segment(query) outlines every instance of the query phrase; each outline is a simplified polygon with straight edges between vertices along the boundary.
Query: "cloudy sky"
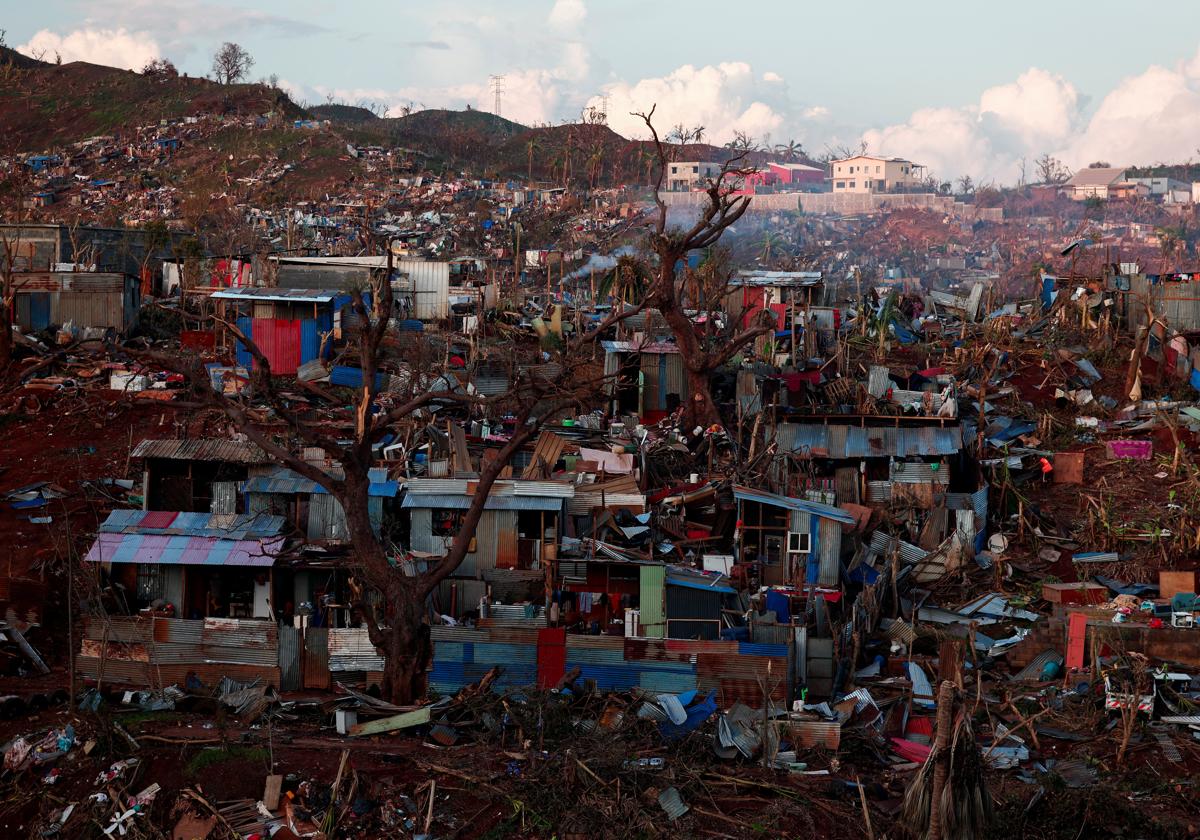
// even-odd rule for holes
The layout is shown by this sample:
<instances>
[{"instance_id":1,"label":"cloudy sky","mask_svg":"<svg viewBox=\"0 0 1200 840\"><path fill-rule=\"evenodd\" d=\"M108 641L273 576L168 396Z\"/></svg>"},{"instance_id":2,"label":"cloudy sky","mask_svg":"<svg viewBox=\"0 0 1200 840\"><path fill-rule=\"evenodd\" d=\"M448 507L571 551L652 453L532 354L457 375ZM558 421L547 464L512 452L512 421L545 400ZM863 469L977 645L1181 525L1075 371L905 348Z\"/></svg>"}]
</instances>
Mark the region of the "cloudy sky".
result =
<instances>
[{"instance_id":1,"label":"cloudy sky","mask_svg":"<svg viewBox=\"0 0 1200 840\"><path fill-rule=\"evenodd\" d=\"M470 0L341 0L230 0L43 0L10 5L4 15L8 44L28 53L139 68L151 57L167 56L188 74L208 73L212 51L225 39L243 44L256 58L255 78L277 75L298 100L381 103L395 112L402 106L493 108L488 76L504 73L503 115L529 124L562 121L606 97L610 125L630 137L644 133L629 112L657 105L657 125L704 125L708 140L722 142L739 129L774 144L797 140L812 153L865 141L872 152L909 157L947 178L968 174L981 181L1014 182L1022 163L1050 151L1075 169L1099 159L1122 165L1200 159L1200 4L1193 0L1018 0L988 4L950 0L917 0L906 4L869 0L853 4L768 0L739 4L706 0L509 0L505 3Z\"/></svg>"}]
</instances>

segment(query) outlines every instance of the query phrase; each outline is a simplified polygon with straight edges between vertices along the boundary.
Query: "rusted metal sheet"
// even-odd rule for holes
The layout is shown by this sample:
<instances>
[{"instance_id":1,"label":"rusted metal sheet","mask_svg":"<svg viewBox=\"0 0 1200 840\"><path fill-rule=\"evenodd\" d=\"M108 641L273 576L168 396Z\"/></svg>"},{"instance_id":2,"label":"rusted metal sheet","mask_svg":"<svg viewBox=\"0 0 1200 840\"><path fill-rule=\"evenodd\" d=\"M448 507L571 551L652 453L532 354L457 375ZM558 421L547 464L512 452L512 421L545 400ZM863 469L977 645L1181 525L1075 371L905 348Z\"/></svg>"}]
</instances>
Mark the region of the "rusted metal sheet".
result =
<instances>
[{"instance_id":1,"label":"rusted metal sheet","mask_svg":"<svg viewBox=\"0 0 1200 840\"><path fill-rule=\"evenodd\" d=\"M382 670L384 666L384 659L370 641L367 628L329 628L328 634L329 668L330 672Z\"/></svg>"},{"instance_id":2,"label":"rusted metal sheet","mask_svg":"<svg viewBox=\"0 0 1200 840\"><path fill-rule=\"evenodd\" d=\"M86 619L80 650L80 672L89 675L82 663L87 660L105 660L105 679L118 682L117 677L108 675L108 664L115 662L137 662L145 664L145 676L130 677L129 684L138 685L171 684L163 674L178 674L177 682L182 682L190 671L207 674L217 681L223 676L252 675L270 679L272 685L277 685L279 670L279 628L272 622L222 619L194 620L118 616L105 619ZM127 668L117 673L134 673Z\"/></svg>"},{"instance_id":3,"label":"rusted metal sheet","mask_svg":"<svg viewBox=\"0 0 1200 840\"><path fill-rule=\"evenodd\" d=\"M20 283L21 292L41 291L52 292L70 291L92 293L121 292L125 286L125 276L118 273L90 272L34 272L22 275Z\"/></svg>"},{"instance_id":4,"label":"rusted metal sheet","mask_svg":"<svg viewBox=\"0 0 1200 840\"><path fill-rule=\"evenodd\" d=\"M269 463L271 459L256 445L248 441L239 441L220 439L162 439L160 440L143 440L136 446L131 454L131 458L153 458L255 464Z\"/></svg>"},{"instance_id":5,"label":"rusted metal sheet","mask_svg":"<svg viewBox=\"0 0 1200 840\"><path fill-rule=\"evenodd\" d=\"M106 657L111 660L150 662L150 656L145 644L125 644L84 639L81 644L80 656L102 658Z\"/></svg>"},{"instance_id":6,"label":"rusted metal sheet","mask_svg":"<svg viewBox=\"0 0 1200 840\"><path fill-rule=\"evenodd\" d=\"M110 659L103 662L103 677L105 684L139 687L163 687L171 685L184 685L191 673L207 687L216 687L224 677L240 681L262 680L265 685L278 686L280 671L278 665L266 667L245 665L217 664L161 665L150 663ZM80 656L76 661L77 671L86 678L94 680L99 679L101 671L101 662L100 658Z\"/></svg>"},{"instance_id":7,"label":"rusted metal sheet","mask_svg":"<svg viewBox=\"0 0 1200 840\"><path fill-rule=\"evenodd\" d=\"M794 739L796 743L806 748L813 748L818 747L833 751L837 750L840 744L841 724L835 721L794 721L790 727Z\"/></svg>"},{"instance_id":8,"label":"rusted metal sheet","mask_svg":"<svg viewBox=\"0 0 1200 840\"><path fill-rule=\"evenodd\" d=\"M331 677L329 665L328 632L327 628L308 628L304 635L304 650L303 685L305 689L315 689L324 690L331 687Z\"/></svg>"},{"instance_id":9,"label":"rusted metal sheet","mask_svg":"<svg viewBox=\"0 0 1200 840\"><path fill-rule=\"evenodd\" d=\"M51 319L53 323L64 324L71 322L80 327L114 328L118 330L124 330L132 325L133 318L125 312L125 293L120 289L113 291L63 291L51 296Z\"/></svg>"},{"instance_id":10,"label":"rusted metal sheet","mask_svg":"<svg viewBox=\"0 0 1200 840\"><path fill-rule=\"evenodd\" d=\"M496 528L494 534L495 544L494 565L499 568L515 568L518 564L518 546L517 513L513 511L491 511ZM481 571L487 566L479 566Z\"/></svg>"}]
</instances>

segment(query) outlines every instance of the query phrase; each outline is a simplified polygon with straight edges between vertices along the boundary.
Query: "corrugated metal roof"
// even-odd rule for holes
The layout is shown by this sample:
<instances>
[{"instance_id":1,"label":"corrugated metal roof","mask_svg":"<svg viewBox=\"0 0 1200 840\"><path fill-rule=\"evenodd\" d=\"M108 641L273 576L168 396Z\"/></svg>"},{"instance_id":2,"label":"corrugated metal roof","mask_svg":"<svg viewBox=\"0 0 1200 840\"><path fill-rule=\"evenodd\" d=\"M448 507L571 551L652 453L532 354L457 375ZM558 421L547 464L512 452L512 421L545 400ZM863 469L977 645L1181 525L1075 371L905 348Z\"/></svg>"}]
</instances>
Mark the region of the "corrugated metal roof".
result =
<instances>
[{"instance_id":1,"label":"corrugated metal roof","mask_svg":"<svg viewBox=\"0 0 1200 840\"><path fill-rule=\"evenodd\" d=\"M513 495L519 496L534 496L558 498L570 498L574 496L575 489L573 484L563 481L521 480L514 480L510 484Z\"/></svg>"},{"instance_id":2,"label":"corrugated metal roof","mask_svg":"<svg viewBox=\"0 0 1200 840\"><path fill-rule=\"evenodd\" d=\"M886 559L890 558L893 542L898 543L900 559L907 563L916 563L928 556L928 552L920 547L891 536L881 531L874 531L871 536L869 542L870 550L876 555Z\"/></svg>"},{"instance_id":3,"label":"corrugated metal roof","mask_svg":"<svg viewBox=\"0 0 1200 840\"><path fill-rule=\"evenodd\" d=\"M84 559L89 562L132 563L173 565L271 566L284 545L282 537L266 540L238 540L201 537L111 533L101 533Z\"/></svg>"},{"instance_id":4,"label":"corrugated metal roof","mask_svg":"<svg viewBox=\"0 0 1200 840\"><path fill-rule=\"evenodd\" d=\"M505 496L489 495L484 510L544 511L553 512L561 510L563 499L531 496ZM469 508L473 497L464 495L438 494L406 494L401 503L401 508L420 509L439 509L464 510Z\"/></svg>"},{"instance_id":5,"label":"corrugated metal roof","mask_svg":"<svg viewBox=\"0 0 1200 840\"><path fill-rule=\"evenodd\" d=\"M869 370L867 389L869 394L873 397L878 398L882 397L891 385L890 376L890 368L883 366L871 366Z\"/></svg>"},{"instance_id":6,"label":"corrugated metal roof","mask_svg":"<svg viewBox=\"0 0 1200 840\"><path fill-rule=\"evenodd\" d=\"M161 440L143 440L136 446L131 454L131 458L156 458L176 460L217 461L223 462L253 464L269 463L272 459L254 443L247 441L238 441L219 439L165 439Z\"/></svg>"},{"instance_id":7,"label":"corrugated metal roof","mask_svg":"<svg viewBox=\"0 0 1200 840\"><path fill-rule=\"evenodd\" d=\"M235 289L225 289L212 293L211 298L216 299L305 303L329 303L346 293L335 290L305 289L292 289L273 287L251 287Z\"/></svg>"},{"instance_id":8,"label":"corrugated metal roof","mask_svg":"<svg viewBox=\"0 0 1200 840\"><path fill-rule=\"evenodd\" d=\"M680 354L679 346L671 342L657 342L645 341L641 342L629 341L612 341L608 340L600 342L605 352L658 354Z\"/></svg>"},{"instance_id":9,"label":"corrugated metal roof","mask_svg":"<svg viewBox=\"0 0 1200 840\"><path fill-rule=\"evenodd\" d=\"M891 481L899 483L916 484L938 483L945 484L949 482L949 473L941 463L909 462L895 461L890 464Z\"/></svg>"},{"instance_id":10,"label":"corrugated metal roof","mask_svg":"<svg viewBox=\"0 0 1200 840\"><path fill-rule=\"evenodd\" d=\"M723 594L736 594L734 589L721 583L719 579L695 577L687 577L672 573L666 578L666 584L670 586L676 586Z\"/></svg>"},{"instance_id":11,"label":"corrugated metal roof","mask_svg":"<svg viewBox=\"0 0 1200 840\"><path fill-rule=\"evenodd\" d=\"M327 490L316 482L289 469L281 468L267 476L255 476L242 483L241 488L243 493L288 494L328 494ZM371 481L368 492L370 496L393 497L399 493L399 481Z\"/></svg>"},{"instance_id":12,"label":"corrugated metal roof","mask_svg":"<svg viewBox=\"0 0 1200 840\"><path fill-rule=\"evenodd\" d=\"M781 450L793 452L823 450L833 459L873 457L952 455L962 449L962 434L960 426L940 428L927 426L914 428L870 427L784 423L776 428L776 440Z\"/></svg>"},{"instance_id":13,"label":"corrugated metal roof","mask_svg":"<svg viewBox=\"0 0 1200 840\"><path fill-rule=\"evenodd\" d=\"M732 287L751 286L810 287L822 284L823 276L822 272L793 271L743 270L737 273L730 281Z\"/></svg>"},{"instance_id":14,"label":"corrugated metal roof","mask_svg":"<svg viewBox=\"0 0 1200 840\"><path fill-rule=\"evenodd\" d=\"M846 524L853 524L857 521L851 514L841 508L817 502L770 493L741 486L734 486L734 498L743 501L751 501L797 511L807 512L822 518L831 519Z\"/></svg>"},{"instance_id":15,"label":"corrugated metal roof","mask_svg":"<svg viewBox=\"0 0 1200 840\"><path fill-rule=\"evenodd\" d=\"M284 517L264 514L225 514L131 510L113 510L99 528L100 533L200 537L227 540L263 539L281 534L285 524Z\"/></svg>"}]
</instances>

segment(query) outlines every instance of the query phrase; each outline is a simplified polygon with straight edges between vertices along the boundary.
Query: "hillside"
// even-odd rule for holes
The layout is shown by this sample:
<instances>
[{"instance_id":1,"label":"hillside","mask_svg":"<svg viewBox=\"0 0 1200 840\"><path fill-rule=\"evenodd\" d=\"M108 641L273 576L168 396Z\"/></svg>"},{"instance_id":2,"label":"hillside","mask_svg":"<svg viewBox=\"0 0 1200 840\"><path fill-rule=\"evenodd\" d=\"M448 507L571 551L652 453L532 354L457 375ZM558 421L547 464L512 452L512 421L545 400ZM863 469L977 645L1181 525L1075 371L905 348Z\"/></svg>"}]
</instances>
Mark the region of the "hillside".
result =
<instances>
[{"instance_id":1,"label":"hillside","mask_svg":"<svg viewBox=\"0 0 1200 840\"><path fill-rule=\"evenodd\" d=\"M304 112L279 90L256 84L221 85L209 80L176 76L148 76L125 70L81 62L56 65L25 60L30 63L13 63L0 72L0 123L5 129L0 135L0 153L47 150L98 135L117 134L161 120L208 114L250 115L276 111L285 116L301 116Z\"/></svg>"},{"instance_id":2,"label":"hillside","mask_svg":"<svg viewBox=\"0 0 1200 840\"><path fill-rule=\"evenodd\" d=\"M492 138L506 138L528 129L524 126L488 112L473 110L457 111L442 109L427 109L399 117L381 119L378 126L398 137L440 137L466 133L483 135Z\"/></svg>"},{"instance_id":3,"label":"hillside","mask_svg":"<svg viewBox=\"0 0 1200 840\"><path fill-rule=\"evenodd\" d=\"M4 72L2 68L9 67L21 69L27 69L50 66L48 63L33 58L25 55L9 47L0 46L0 75Z\"/></svg>"},{"instance_id":4,"label":"hillside","mask_svg":"<svg viewBox=\"0 0 1200 840\"><path fill-rule=\"evenodd\" d=\"M246 166L205 157L205 146L191 151L185 174L253 178L261 189L264 163L271 158L290 165L287 183L304 183L304 194L352 174L341 164L346 142L400 148L417 153L422 166L437 172L585 187L650 182L657 162L650 143L624 138L604 125L579 123L530 127L484 111L433 109L382 119L364 107L332 103L301 109L280 90L257 84L222 85L207 79L170 75L149 75L88 63L48 64L4 48L0 62L0 155L62 150L73 143L99 136L111 137L116 145L133 141L139 129L188 116L231 123L273 114L270 124L276 128L299 116L330 121L332 137L295 138L284 133L259 136L247 145L254 150ZM674 159L720 160L728 156L728 150L705 143L674 149ZM158 181L186 189L191 178L181 178L177 161ZM295 199L286 183L276 183L271 191L273 201ZM232 144L236 149L246 144L227 135L218 145ZM756 153L752 162L761 163L771 156ZM305 169L310 178L295 177Z\"/></svg>"},{"instance_id":5,"label":"hillside","mask_svg":"<svg viewBox=\"0 0 1200 840\"><path fill-rule=\"evenodd\" d=\"M360 125L379 121L379 117L369 109L357 106L334 103L311 106L307 110L312 117L350 125Z\"/></svg>"}]
</instances>

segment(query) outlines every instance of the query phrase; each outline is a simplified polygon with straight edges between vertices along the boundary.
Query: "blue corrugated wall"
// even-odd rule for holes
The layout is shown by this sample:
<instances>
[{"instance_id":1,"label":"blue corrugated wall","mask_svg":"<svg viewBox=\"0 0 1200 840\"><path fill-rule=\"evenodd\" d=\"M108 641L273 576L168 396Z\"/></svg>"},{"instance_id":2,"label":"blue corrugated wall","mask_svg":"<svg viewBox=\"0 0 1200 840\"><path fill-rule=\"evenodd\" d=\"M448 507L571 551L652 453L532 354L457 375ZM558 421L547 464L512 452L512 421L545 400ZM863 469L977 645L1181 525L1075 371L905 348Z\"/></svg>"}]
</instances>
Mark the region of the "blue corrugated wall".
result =
<instances>
[{"instance_id":1,"label":"blue corrugated wall","mask_svg":"<svg viewBox=\"0 0 1200 840\"><path fill-rule=\"evenodd\" d=\"M253 361L253 356L244 344L239 340L236 345L236 356L238 365L244 367L248 370L252 367ZM245 317L239 317L236 322L238 329L249 339L253 342L253 319L247 316Z\"/></svg>"}]
</instances>

